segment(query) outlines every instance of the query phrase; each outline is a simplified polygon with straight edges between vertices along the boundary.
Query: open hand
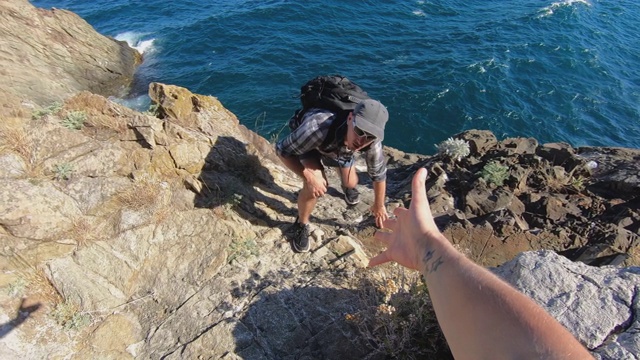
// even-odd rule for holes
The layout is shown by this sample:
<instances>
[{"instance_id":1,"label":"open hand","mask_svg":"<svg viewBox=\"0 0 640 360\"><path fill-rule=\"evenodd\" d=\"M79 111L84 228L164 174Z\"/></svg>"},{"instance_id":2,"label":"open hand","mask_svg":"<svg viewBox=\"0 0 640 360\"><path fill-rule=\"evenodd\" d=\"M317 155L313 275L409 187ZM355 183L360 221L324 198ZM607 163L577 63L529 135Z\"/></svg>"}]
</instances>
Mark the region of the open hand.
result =
<instances>
[{"instance_id":1,"label":"open hand","mask_svg":"<svg viewBox=\"0 0 640 360\"><path fill-rule=\"evenodd\" d=\"M409 209L399 208L394 209L395 219L386 219L383 223L385 230L375 232L375 238L387 246L387 249L370 260L369 265L371 267L392 261L409 268L419 270L422 264L422 260L430 242L442 240L447 241L436 226L431 213L426 193L425 183L427 175L426 169L422 168L415 173L412 182L412 199Z\"/></svg>"}]
</instances>

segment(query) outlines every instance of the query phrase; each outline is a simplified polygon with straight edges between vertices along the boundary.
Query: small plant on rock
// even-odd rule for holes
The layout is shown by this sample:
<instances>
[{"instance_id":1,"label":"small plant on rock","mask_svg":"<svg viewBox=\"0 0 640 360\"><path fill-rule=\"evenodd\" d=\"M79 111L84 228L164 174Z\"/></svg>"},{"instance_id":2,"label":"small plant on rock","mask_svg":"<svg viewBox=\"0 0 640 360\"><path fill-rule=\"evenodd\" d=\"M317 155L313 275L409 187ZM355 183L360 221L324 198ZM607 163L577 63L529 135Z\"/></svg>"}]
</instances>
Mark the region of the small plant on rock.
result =
<instances>
[{"instance_id":1,"label":"small plant on rock","mask_svg":"<svg viewBox=\"0 0 640 360\"><path fill-rule=\"evenodd\" d=\"M159 115L160 109L159 105L157 104L151 104L148 109L143 113L146 115L156 117Z\"/></svg>"},{"instance_id":2,"label":"small plant on rock","mask_svg":"<svg viewBox=\"0 0 640 360\"><path fill-rule=\"evenodd\" d=\"M24 293L24 291L27 286L27 281L22 278L20 278L10 283L8 287L7 292L9 296L15 297L19 296Z\"/></svg>"},{"instance_id":3,"label":"small plant on rock","mask_svg":"<svg viewBox=\"0 0 640 360\"><path fill-rule=\"evenodd\" d=\"M231 263L240 259L245 259L251 256L259 256L259 251L255 239L245 239L241 241L234 241L230 244L229 248L228 263Z\"/></svg>"},{"instance_id":4,"label":"small plant on rock","mask_svg":"<svg viewBox=\"0 0 640 360\"><path fill-rule=\"evenodd\" d=\"M79 330L90 324L92 319L88 313L80 311L77 305L70 301L65 301L57 304L56 306L50 315L56 322L67 330Z\"/></svg>"},{"instance_id":5,"label":"small plant on rock","mask_svg":"<svg viewBox=\"0 0 640 360\"><path fill-rule=\"evenodd\" d=\"M63 163L59 164L56 164L53 169L54 177L57 180L69 180L71 177L74 170L72 164L68 163Z\"/></svg>"},{"instance_id":6,"label":"small plant on rock","mask_svg":"<svg viewBox=\"0 0 640 360\"><path fill-rule=\"evenodd\" d=\"M62 104L58 102L55 102L45 108L33 111L32 115L32 119L35 120L41 119L43 117L47 115L55 114L56 113L62 109Z\"/></svg>"},{"instance_id":7,"label":"small plant on rock","mask_svg":"<svg viewBox=\"0 0 640 360\"><path fill-rule=\"evenodd\" d=\"M509 168L493 160L484 166L480 173L481 177L488 183L494 184L497 186L503 186L504 182L509 176Z\"/></svg>"},{"instance_id":8,"label":"small plant on rock","mask_svg":"<svg viewBox=\"0 0 640 360\"><path fill-rule=\"evenodd\" d=\"M449 138L436 146L438 150L438 154L442 156L450 158L458 161L470 154L470 147L468 142L462 139L458 139Z\"/></svg>"},{"instance_id":9,"label":"small plant on rock","mask_svg":"<svg viewBox=\"0 0 640 360\"><path fill-rule=\"evenodd\" d=\"M579 192L584 190L586 186L586 178L582 176L573 177L573 175L570 180L569 186Z\"/></svg>"},{"instance_id":10,"label":"small plant on rock","mask_svg":"<svg viewBox=\"0 0 640 360\"><path fill-rule=\"evenodd\" d=\"M62 121L62 125L67 128L73 130L78 130L82 128L82 126L87 119L87 114L83 111L74 111L67 114Z\"/></svg>"}]
</instances>

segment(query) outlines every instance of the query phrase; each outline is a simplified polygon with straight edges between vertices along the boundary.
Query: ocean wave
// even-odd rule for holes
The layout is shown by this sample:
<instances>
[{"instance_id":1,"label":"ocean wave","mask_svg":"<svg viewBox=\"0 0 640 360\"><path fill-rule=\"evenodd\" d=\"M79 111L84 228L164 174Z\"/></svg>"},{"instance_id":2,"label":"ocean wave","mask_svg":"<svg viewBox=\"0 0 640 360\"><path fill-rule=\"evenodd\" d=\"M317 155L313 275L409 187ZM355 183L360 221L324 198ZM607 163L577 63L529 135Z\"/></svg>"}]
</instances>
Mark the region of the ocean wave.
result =
<instances>
[{"instance_id":1,"label":"ocean wave","mask_svg":"<svg viewBox=\"0 0 640 360\"><path fill-rule=\"evenodd\" d=\"M427 15L421 10L417 9L412 12L412 13L417 16L425 17Z\"/></svg>"},{"instance_id":2,"label":"ocean wave","mask_svg":"<svg viewBox=\"0 0 640 360\"><path fill-rule=\"evenodd\" d=\"M148 34L141 33L129 31L127 32L121 33L113 37L117 40L122 41L126 41L131 47L135 49L142 54L149 53L153 52L155 50L154 45L155 39L144 39Z\"/></svg>"},{"instance_id":3,"label":"ocean wave","mask_svg":"<svg viewBox=\"0 0 640 360\"><path fill-rule=\"evenodd\" d=\"M640 9L639 1L571 0L532 0L504 3L464 2L457 0L414 0L406 2L369 2L364 6L341 1L311 2L275 0L226 0L198 2L194 0L132 2L125 0L115 0L106 4L94 2L90 9L74 0L75 5L98 30L126 41L144 52L144 61L137 69L131 94L124 100L134 108L146 108L149 83L155 81L183 86L197 93L215 96L247 126L253 127L266 137L277 132L299 102L294 96L303 81L320 74L341 73L351 78L387 105L397 120L384 144L410 152L418 152L461 131L472 128L490 129L498 136L531 136L543 143L561 141L576 145L640 147L636 129L640 116L638 80L640 69L632 65L640 62L637 52L638 35L628 31L639 21ZM61 0L31 0L41 5L51 5ZM322 24L311 21L322 13ZM128 7L115 7L112 3L124 4Z\"/></svg>"},{"instance_id":4,"label":"ocean wave","mask_svg":"<svg viewBox=\"0 0 640 360\"><path fill-rule=\"evenodd\" d=\"M548 6L541 9L538 13L539 13L538 17L546 17L550 16L554 14L555 10L566 7L571 7L575 4L583 4L587 6L591 6L590 2L586 0L564 0L562 1L555 2Z\"/></svg>"}]
</instances>

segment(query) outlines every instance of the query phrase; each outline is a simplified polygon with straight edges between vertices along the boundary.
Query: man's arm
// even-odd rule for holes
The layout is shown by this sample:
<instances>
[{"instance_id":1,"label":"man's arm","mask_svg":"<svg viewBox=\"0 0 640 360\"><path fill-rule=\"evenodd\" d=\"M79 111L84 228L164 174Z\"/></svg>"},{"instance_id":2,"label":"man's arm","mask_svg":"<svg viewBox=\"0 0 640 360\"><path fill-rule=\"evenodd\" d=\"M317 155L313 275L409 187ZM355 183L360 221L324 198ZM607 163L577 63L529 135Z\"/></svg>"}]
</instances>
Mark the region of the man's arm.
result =
<instances>
[{"instance_id":1,"label":"man's arm","mask_svg":"<svg viewBox=\"0 0 640 360\"><path fill-rule=\"evenodd\" d=\"M317 166L309 167L304 165L299 156L312 150L317 148L323 141L330 124L328 121L334 117L333 113L318 109L307 111L304 117L304 121L286 137L278 142L275 147L277 154L285 166L302 178L305 185L309 187L313 196L316 197L322 196L327 190L327 184L325 179L320 179L313 173L317 170Z\"/></svg>"},{"instance_id":2,"label":"man's arm","mask_svg":"<svg viewBox=\"0 0 640 360\"><path fill-rule=\"evenodd\" d=\"M314 174L314 169L305 167L304 165L297 156L288 156L277 154L285 166L295 173L296 175L300 176L304 183L309 189L314 198L320 197L326 193L328 184L324 178L320 179Z\"/></svg>"},{"instance_id":3,"label":"man's arm","mask_svg":"<svg viewBox=\"0 0 640 360\"><path fill-rule=\"evenodd\" d=\"M386 160L384 156L382 142L377 141L372 144L365 154L365 158L368 173L373 182L374 198L374 203L370 209L376 221L376 226L382 229L384 221L388 219L385 203L386 189L386 175L387 169L386 164Z\"/></svg>"},{"instance_id":4,"label":"man's arm","mask_svg":"<svg viewBox=\"0 0 640 360\"><path fill-rule=\"evenodd\" d=\"M559 323L532 300L484 268L474 263L454 248L436 226L430 211L425 188L426 170L421 168L413 178L412 188L413 196L409 209L398 208L394 212L398 218L385 221L385 225L391 232L379 232L374 236L388 246L386 250L370 260L369 266L374 266L390 261L395 261L404 266L422 271L440 325L455 358L460 359L493 359L497 358L516 359L592 359L590 353Z\"/></svg>"},{"instance_id":5,"label":"man's arm","mask_svg":"<svg viewBox=\"0 0 640 360\"><path fill-rule=\"evenodd\" d=\"M384 225L384 221L388 220L388 215L386 209L385 203L386 189L386 180L382 180L378 181L373 181L374 199L374 203L370 209L375 219L376 225L381 229Z\"/></svg>"}]
</instances>

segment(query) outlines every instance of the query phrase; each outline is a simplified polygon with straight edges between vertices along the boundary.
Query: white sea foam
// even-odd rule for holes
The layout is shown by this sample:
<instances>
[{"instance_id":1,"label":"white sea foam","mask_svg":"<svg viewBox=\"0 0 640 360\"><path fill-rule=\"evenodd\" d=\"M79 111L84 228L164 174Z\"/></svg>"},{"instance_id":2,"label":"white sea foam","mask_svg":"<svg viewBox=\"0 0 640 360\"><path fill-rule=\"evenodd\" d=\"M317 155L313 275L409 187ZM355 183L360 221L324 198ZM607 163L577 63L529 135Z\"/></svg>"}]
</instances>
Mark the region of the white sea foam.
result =
<instances>
[{"instance_id":1,"label":"white sea foam","mask_svg":"<svg viewBox=\"0 0 640 360\"><path fill-rule=\"evenodd\" d=\"M491 59L480 61L467 66L470 69L477 69L478 74L479 73L483 73L487 72L488 68L490 70L494 70L500 68L508 68L508 65L500 63L500 62L495 59L497 58L491 58Z\"/></svg>"},{"instance_id":2,"label":"white sea foam","mask_svg":"<svg viewBox=\"0 0 640 360\"><path fill-rule=\"evenodd\" d=\"M143 112L149 109L149 107L151 104L151 100L148 95L141 95L136 97L123 99L123 98L110 97L109 99L114 102L127 107L133 109L137 111Z\"/></svg>"},{"instance_id":3,"label":"white sea foam","mask_svg":"<svg viewBox=\"0 0 640 360\"><path fill-rule=\"evenodd\" d=\"M383 64L402 63L401 64L407 63L408 57L409 56L404 55L400 55L395 58L387 60L385 60L384 59Z\"/></svg>"},{"instance_id":4,"label":"white sea foam","mask_svg":"<svg viewBox=\"0 0 640 360\"><path fill-rule=\"evenodd\" d=\"M555 2L548 6L543 8L539 12L539 17L547 17L553 15L555 10L562 7L569 7L575 4L583 4L588 6L592 5L586 0L563 0Z\"/></svg>"},{"instance_id":5,"label":"white sea foam","mask_svg":"<svg viewBox=\"0 0 640 360\"><path fill-rule=\"evenodd\" d=\"M421 10L414 10L412 13L417 16L421 16L422 17L426 16L424 12Z\"/></svg>"},{"instance_id":6,"label":"white sea foam","mask_svg":"<svg viewBox=\"0 0 640 360\"><path fill-rule=\"evenodd\" d=\"M451 90L447 88L448 89L445 89L436 95L436 98L441 98L445 96L445 95Z\"/></svg>"},{"instance_id":7,"label":"white sea foam","mask_svg":"<svg viewBox=\"0 0 640 360\"><path fill-rule=\"evenodd\" d=\"M154 51L154 43L155 39L143 39L147 34L140 33L134 32L125 32L115 36L115 39L122 41L126 41L131 47L136 49L142 54L149 53Z\"/></svg>"}]
</instances>

